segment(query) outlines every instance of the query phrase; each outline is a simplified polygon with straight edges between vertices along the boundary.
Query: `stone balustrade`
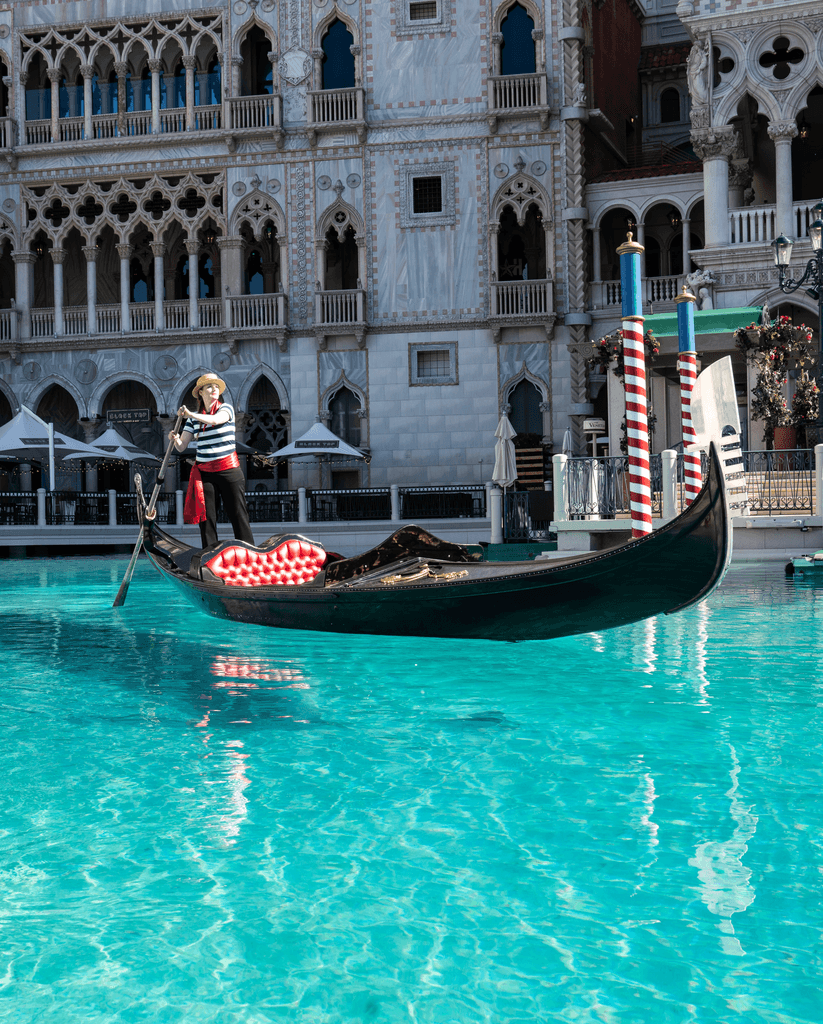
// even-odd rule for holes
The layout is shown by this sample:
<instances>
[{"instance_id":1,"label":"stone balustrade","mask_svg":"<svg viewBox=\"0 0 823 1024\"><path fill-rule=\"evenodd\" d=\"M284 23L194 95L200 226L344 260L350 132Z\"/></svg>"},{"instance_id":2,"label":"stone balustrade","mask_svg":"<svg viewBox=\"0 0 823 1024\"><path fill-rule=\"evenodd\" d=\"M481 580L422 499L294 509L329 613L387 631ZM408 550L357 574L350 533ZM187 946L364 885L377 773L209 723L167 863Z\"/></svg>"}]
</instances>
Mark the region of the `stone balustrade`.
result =
<instances>
[{"instance_id":1,"label":"stone balustrade","mask_svg":"<svg viewBox=\"0 0 823 1024\"><path fill-rule=\"evenodd\" d=\"M492 317L537 316L545 315L553 312L553 283L550 279L537 280L497 282L492 283L492 294L491 313Z\"/></svg>"},{"instance_id":2,"label":"stone balustrade","mask_svg":"<svg viewBox=\"0 0 823 1024\"><path fill-rule=\"evenodd\" d=\"M361 289L335 290L321 291L316 294L316 321L320 324L351 324L364 322L364 309L365 291Z\"/></svg>"}]
</instances>

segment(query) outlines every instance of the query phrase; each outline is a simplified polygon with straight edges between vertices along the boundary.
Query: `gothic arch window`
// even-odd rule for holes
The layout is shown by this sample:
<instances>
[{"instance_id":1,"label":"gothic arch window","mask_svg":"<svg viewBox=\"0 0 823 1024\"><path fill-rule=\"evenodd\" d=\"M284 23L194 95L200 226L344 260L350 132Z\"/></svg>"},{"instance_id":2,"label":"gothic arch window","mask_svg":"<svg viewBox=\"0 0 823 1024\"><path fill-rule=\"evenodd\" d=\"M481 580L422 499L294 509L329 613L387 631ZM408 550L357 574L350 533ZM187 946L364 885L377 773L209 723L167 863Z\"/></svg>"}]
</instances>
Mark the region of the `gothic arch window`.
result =
<instances>
[{"instance_id":1,"label":"gothic arch window","mask_svg":"<svg viewBox=\"0 0 823 1024\"><path fill-rule=\"evenodd\" d=\"M351 51L355 39L343 21L335 19L329 27L322 40L323 55L321 89L336 89L353 88L355 84L355 58Z\"/></svg>"},{"instance_id":2,"label":"gothic arch window","mask_svg":"<svg viewBox=\"0 0 823 1024\"><path fill-rule=\"evenodd\" d=\"M272 51L273 45L270 39L259 26L254 25L247 34L240 45L240 54L243 60L240 79L241 96L273 94L273 76L272 65L267 54Z\"/></svg>"},{"instance_id":3,"label":"gothic arch window","mask_svg":"<svg viewBox=\"0 0 823 1024\"><path fill-rule=\"evenodd\" d=\"M245 442L259 451L269 453L282 447L288 442L288 424L286 415L282 409L278 392L267 376L261 374L249 393L245 434ZM271 479L271 471L268 467L260 465L254 459L248 459L247 478L253 480ZM278 481L288 479L288 464L284 462L278 465L276 472Z\"/></svg>"},{"instance_id":4,"label":"gothic arch window","mask_svg":"<svg viewBox=\"0 0 823 1024\"><path fill-rule=\"evenodd\" d=\"M523 6L519 3L515 3L509 9L501 24L503 39L501 47L501 75L515 75L532 74L536 72L536 57L535 44L532 33L535 28L534 21Z\"/></svg>"},{"instance_id":5,"label":"gothic arch window","mask_svg":"<svg viewBox=\"0 0 823 1024\"><path fill-rule=\"evenodd\" d=\"M660 97L660 119L661 123L671 123L681 121L680 94L678 90L673 88L667 88L662 93Z\"/></svg>"},{"instance_id":6,"label":"gothic arch window","mask_svg":"<svg viewBox=\"0 0 823 1024\"><path fill-rule=\"evenodd\" d=\"M358 448L361 442L361 429L359 412L361 408L361 401L349 388L344 386L339 389L329 401L328 408L330 415L330 428L339 438Z\"/></svg>"},{"instance_id":7,"label":"gothic arch window","mask_svg":"<svg viewBox=\"0 0 823 1024\"><path fill-rule=\"evenodd\" d=\"M518 382L510 392L507 400L511 406L511 412L509 418L513 428L518 435L527 434L543 434L543 417L539 407L543 398L538 388L529 380L525 378Z\"/></svg>"},{"instance_id":8,"label":"gothic arch window","mask_svg":"<svg viewBox=\"0 0 823 1024\"><path fill-rule=\"evenodd\" d=\"M0 244L0 308L6 309L11 308L15 295L15 269L11 254L14 245L6 238Z\"/></svg>"},{"instance_id":9,"label":"gothic arch window","mask_svg":"<svg viewBox=\"0 0 823 1024\"><path fill-rule=\"evenodd\" d=\"M353 227L349 224L341 241L336 230L330 226L326 234L327 247L326 256L325 286L326 290L352 290L358 287L359 258L355 231Z\"/></svg>"},{"instance_id":10,"label":"gothic arch window","mask_svg":"<svg viewBox=\"0 0 823 1024\"><path fill-rule=\"evenodd\" d=\"M498 265L499 281L522 280L546 280L546 244L542 213L535 202L527 206L522 226L518 221L517 215L510 205L505 206L500 216L500 229L498 233Z\"/></svg>"}]
</instances>

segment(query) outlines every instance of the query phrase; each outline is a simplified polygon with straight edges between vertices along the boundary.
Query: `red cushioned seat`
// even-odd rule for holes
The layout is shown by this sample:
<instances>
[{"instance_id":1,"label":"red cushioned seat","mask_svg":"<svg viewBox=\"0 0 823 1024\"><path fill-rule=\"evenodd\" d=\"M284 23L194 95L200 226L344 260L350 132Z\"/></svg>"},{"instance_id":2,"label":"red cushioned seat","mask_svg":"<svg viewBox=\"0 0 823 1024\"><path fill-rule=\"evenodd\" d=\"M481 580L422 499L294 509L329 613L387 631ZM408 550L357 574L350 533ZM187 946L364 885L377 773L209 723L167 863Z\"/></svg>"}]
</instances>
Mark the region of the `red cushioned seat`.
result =
<instances>
[{"instance_id":1,"label":"red cushioned seat","mask_svg":"<svg viewBox=\"0 0 823 1024\"><path fill-rule=\"evenodd\" d=\"M267 551L254 550L237 544L224 547L203 565L229 586L297 585L311 581L319 574L326 560L326 552L317 546L302 540L288 540Z\"/></svg>"}]
</instances>

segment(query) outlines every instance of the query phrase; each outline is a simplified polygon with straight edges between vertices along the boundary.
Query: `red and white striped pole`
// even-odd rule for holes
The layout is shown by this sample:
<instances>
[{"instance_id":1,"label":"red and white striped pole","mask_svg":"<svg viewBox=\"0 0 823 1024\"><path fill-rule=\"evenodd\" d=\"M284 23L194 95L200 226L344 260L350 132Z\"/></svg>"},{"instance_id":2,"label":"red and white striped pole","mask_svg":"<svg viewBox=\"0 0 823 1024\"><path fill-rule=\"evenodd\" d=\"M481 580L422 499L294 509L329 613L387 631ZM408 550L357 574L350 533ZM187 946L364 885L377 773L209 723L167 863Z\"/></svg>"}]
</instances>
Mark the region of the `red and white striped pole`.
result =
<instances>
[{"instance_id":1,"label":"red and white striped pole","mask_svg":"<svg viewBox=\"0 0 823 1024\"><path fill-rule=\"evenodd\" d=\"M688 292L684 283L681 294L676 297L678 322L680 391L681 395L681 419L684 448L697 441L691 418L691 396L697 374L694 320L694 305L697 301L695 296ZM684 479L685 505L690 504L701 490L702 484L701 459L699 454L685 452L684 457Z\"/></svg>"},{"instance_id":2,"label":"red and white striped pole","mask_svg":"<svg viewBox=\"0 0 823 1024\"><path fill-rule=\"evenodd\" d=\"M652 532L651 490L649 455L647 399L640 268L640 256L645 248L633 240L630 232L626 242L616 249L620 257L621 275L623 351L625 370L626 425L629 465L632 536L637 539Z\"/></svg>"}]
</instances>

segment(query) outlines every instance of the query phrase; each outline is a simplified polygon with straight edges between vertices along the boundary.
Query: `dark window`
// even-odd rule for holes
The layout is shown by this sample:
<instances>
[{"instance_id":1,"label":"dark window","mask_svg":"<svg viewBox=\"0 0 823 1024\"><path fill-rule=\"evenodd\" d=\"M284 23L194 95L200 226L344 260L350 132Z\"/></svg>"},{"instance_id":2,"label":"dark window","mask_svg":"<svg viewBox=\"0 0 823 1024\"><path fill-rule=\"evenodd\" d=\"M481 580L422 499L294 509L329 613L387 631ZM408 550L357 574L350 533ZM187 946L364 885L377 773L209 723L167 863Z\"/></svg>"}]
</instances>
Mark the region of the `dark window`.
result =
<instances>
[{"instance_id":1,"label":"dark window","mask_svg":"<svg viewBox=\"0 0 823 1024\"><path fill-rule=\"evenodd\" d=\"M425 2L411 2L409 5L409 21L437 19L437 4L436 0L425 0Z\"/></svg>"},{"instance_id":2,"label":"dark window","mask_svg":"<svg viewBox=\"0 0 823 1024\"><path fill-rule=\"evenodd\" d=\"M536 72L535 44L531 34L535 27L533 20L522 6L516 3L509 10L507 15L500 25L503 38L501 50L501 75L532 74Z\"/></svg>"},{"instance_id":3,"label":"dark window","mask_svg":"<svg viewBox=\"0 0 823 1024\"><path fill-rule=\"evenodd\" d=\"M355 60L350 48L355 40L343 22L337 19L332 24L323 39L322 47L324 52L322 68L322 89L334 89L353 88L355 84Z\"/></svg>"},{"instance_id":4,"label":"dark window","mask_svg":"<svg viewBox=\"0 0 823 1024\"><path fill-rule=\"evenodd\" d=\"M660 100L660 119L662 123L678 122L681 120L680 103L680 93L675 89L666 89L662 94Z\"/></svg>"},{"instance_id":5,"label":"dark window","mask_svg":"<svg viewBox=\"0 0 823 1024\"><path fill-rule=\"evenodd\" d=\"M413 210L414 214L423 213L437 213L442 212L442 180L440 176L413 178Z\"/></svg>"},{"instance_id":6,"label":"dark window","mask_svg":"<svg viewBox=\"0 0 823 1024\"><path fill-rule=\"evenodd\" d=\"M543 422L540 410L541 395L537 388L528 380L521 380L508 396L511 407L510 421L517 434L543 434Z\"/></svg>"},{"instance_id":7,"label":"dark window","mask_svg":"<svg viewBox=\"0 0 823 1024\"><path fill-rule=\"evenodd\" d=\"M347 388L341 388L334 396L329 404L329 410L331 414L331 422L330 429L343 440L356 447L360 445L360 419L357 414L361 407L358 398Z\"/></svg>"},{"instance_id":8,"label":"dark window","mask_svg":"<svg viewBox=\"0 0 823 1024\"><path fill-rule=\"evenodd\" d=\"M450 354L449 349L422 349L417 352L417 378L434 378L447 377L451 375Z\"/></svg>"}]
</instances>

